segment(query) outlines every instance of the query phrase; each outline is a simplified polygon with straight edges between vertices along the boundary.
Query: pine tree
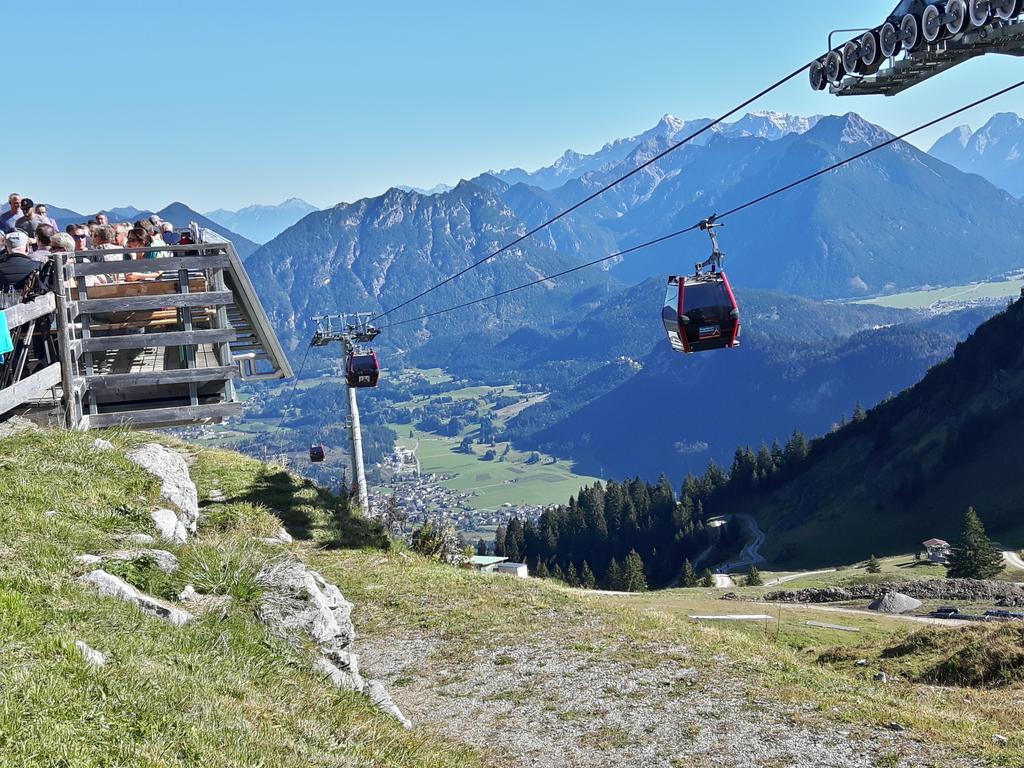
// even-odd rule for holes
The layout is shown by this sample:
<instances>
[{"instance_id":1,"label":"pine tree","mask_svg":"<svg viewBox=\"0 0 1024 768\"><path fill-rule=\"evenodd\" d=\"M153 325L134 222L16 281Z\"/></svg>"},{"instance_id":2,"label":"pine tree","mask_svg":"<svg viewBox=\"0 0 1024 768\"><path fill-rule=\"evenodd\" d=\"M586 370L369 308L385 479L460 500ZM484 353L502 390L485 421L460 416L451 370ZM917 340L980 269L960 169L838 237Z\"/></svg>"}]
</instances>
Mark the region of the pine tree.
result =
<instances>
[{"instance_id":1,"label":"pine tree","mask_svg":"<svg viewBox=\"0 0 1024 768\"><path fill-rule=\"evenodd\" d=\"M630 592L645 592L648 588L643 561L635 549L630 551L625 562L622 578L622 590Z\"/></svg>"},{"instance_id":2,"label":"pine tree","mask_svg":"<svg viewBox=\"0 0 1024 768\"><path fill-rule=\"evenodd\" d=\"M565 581L565 575L559 564L557 562L551 570L551 578L561 581Z\"/></svg>"},{"instance_id":3,"label":"pine tree","mask_svg":"<svg viewBox=\"0 0 1024 768\"><path fill-rule=\"evenodd\" d=\"M697 586L699 581L695 570L689 559L686 559L683 564L679 578L680 586L688 588Z\"/></svg>"},{"instance_id":4,"label":"pine tree","mask_svg":"<svg viewBox=\"0 0 1024 768\"><path fill-rule=\"evenodd\" d=\"M539 560L535 569L534 570L534 575L536 578L540 578L544 579L549 578L549 571L546 564L545 560Z\"/></svg>"},{"instance_id":5,"label":"pine tree","mask_svg":"<svg viewBox=\"0 0 1024 768\"><path fill-rule=\"evenodd\" d=\"M713 575L710 569L705 569L702 575L701 586L706 587L715 587L715 580Z\"/></svg>"},{"instance_id":6,"label":"pine tree","mask_svg":"<svg viewBox=\"0 0 1024 768\"><path fill-rule=\"evenodd\" d=\"M503 525L498 525L495 534L494 555L501 557L505 556L506 527Z\"/></svg>"},{"instance_id":7,"label":"pine tree","mask_svg":"<svg viewBox=\"0 0 1024 768\"><path fill-rule=\"evenodd\" d=\"M586 589L594 589L596 582L594 574L587 561L585 559L582 565L580 582L582 587Z\"/></svg>"},{"instance_id":8,"label":"pine tree","mask_svg":"<svg viewBox=\"0 0 1024 768\"><path fill-rule=\"evenodd\" d=\"M758 568L754 565L751 565L745 580L745 586L762 586L764 583Z\"/></svg>"},{"instance_id":9,"label":"pine tree","mask_svg":"<svg viewBox=\"0 0 1024 768\"><path fill-rule=\"evenodd\" d=\"M476 547L476 555L481 556L486 556L488 553L488 546L486 542L483 538L479 538Z\"/></svg>"},{"instance_id":10,"label":"pine tree","mask_svg":"<svg viewBox=\"0 0 1024 768\"><path fill-rule=\"evenodd\" d=\"M856 404L855 409L853 415L853 421L858 422L862 421L866 418L867 414L862 404L858 401Z\"/></svg>"},{"instance_id":11,"label":"pine tree","mask_svg":"<svg viewBox=\"0 0 1024 768\"><path fill-rule=\"evenodd\" d=\"M992 578L1001 572L1004 567L1002 555L994 546L986 534L984 527L974 508L970 507L965 514L963 530L960 539L949 557L947 578L963 578L986 579Z\"/></svg>"},{"instance_id":12,"label":"pine tree","mask_svg":"<svg viewBox=\"0 0 1024 768\"><path fill-rule=\"evenodd\" d=\"M605 577L605 586L607 590L618 591L622 589L622 571L616 559L613 557L608 566Z\"/></svg>"},{"instance_id":13,"label":"pine tree","mask_svg":"<svg viewBox=\"0 0 1024 768\"><path fill-rule=\"evenodd\" d=\"M580 587L580 581L574 564L570 562L566 570L565 576L565 580L568 585L572 587Z\"/></svg>"},{"instance_id":14,"label":"pine tree","mask_svg":"<svg viewBox=\"0 0 1024 768\"><path fill-rule=\"evenodd\" d=\"M881 564L877 557L872 553L866 564L866 571L871 574L876 574L881 573Z\"/></svg>"}]
</instances>

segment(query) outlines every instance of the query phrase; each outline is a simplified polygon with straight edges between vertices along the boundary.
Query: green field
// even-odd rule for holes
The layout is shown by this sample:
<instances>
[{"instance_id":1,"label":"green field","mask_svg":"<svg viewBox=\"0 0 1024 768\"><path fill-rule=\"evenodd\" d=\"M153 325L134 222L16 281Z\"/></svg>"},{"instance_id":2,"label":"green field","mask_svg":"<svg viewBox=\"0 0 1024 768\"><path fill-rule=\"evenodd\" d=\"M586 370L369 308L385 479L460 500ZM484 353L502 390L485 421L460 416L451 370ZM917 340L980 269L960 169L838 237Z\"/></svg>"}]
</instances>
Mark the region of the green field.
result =
<instances>
[{"instance_id":1,"label":"green field","mask_svg":"<svg viewBox=\"0 0 1024 768\"><path fill-rule=\"evenodd\" d=\"M392 425L401 436L397 443L403 447L415 450L421 466L421 472L454 475L443 484L454 490L476 492L471 504L477 509L495 509L506 503L532 505L565 504L570 496L578 494L581 486L592 484L597 478L574 474L568 462L551 463L552 459L542 454L539 462L531 465L526 463L530 453L512 450L500 460L508 444L496 442L494 449L498 458L486 462L482 457L491 446L474 445L472 455L458 451L460 440L433 435L413 430L413 437L409 438L409 427Z\"/></svg>"},{"instance_id":2,"label":"green field","mask_svg":"<svg viewBox=\"0 0 1024 768\"><path fill-rule=\"evenodd\" d=\"M1018 297L1024 285L1024 280L1018 279L997 282L977 283L967 285L914 291L862 300L854 303L869 304L898 309L938 309L945 305L953 305L966 302L1004 299Z\"/></svg>"}]
</instances>

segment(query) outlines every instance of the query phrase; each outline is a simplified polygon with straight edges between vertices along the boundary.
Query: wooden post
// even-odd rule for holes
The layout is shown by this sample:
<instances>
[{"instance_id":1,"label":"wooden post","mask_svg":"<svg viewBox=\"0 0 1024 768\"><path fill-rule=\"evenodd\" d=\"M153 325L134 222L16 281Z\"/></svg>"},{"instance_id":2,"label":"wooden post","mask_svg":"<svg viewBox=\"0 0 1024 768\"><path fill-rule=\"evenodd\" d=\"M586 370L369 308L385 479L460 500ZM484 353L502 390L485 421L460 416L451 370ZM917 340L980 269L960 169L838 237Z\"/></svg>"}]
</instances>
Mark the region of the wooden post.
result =
<instances>
[{"instance_id":1,"label":"wooden post","mask_svg":"<svg viewBox=\"0 0 1024 768\"><path fill-rule=\"evenodd\" d=\"M76 389L77 358L72 349L72 333L69 312L70 298L65 273L67 263L63 252L52 256L54 274L56 279L55 294L57 312L58 338L58 349L61 367L61 383L63 395L64 425L66 429L78 429L82 421L82 407L79 395Z\"/></svg>"}]
</instances>

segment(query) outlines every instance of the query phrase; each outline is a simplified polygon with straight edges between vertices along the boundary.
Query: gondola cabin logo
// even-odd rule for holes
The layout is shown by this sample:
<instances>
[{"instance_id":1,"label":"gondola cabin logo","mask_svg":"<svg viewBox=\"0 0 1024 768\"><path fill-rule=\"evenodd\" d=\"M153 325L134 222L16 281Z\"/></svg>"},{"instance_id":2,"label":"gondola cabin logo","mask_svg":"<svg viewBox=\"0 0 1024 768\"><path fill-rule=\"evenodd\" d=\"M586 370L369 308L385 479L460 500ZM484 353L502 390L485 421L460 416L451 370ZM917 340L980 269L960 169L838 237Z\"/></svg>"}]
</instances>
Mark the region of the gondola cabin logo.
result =
<instances>
[{"instance_id":1,"label":"gondola cabin logo","mask_svg":"<svg viewBox=\"0 0 1024 768\"><path fill-rule=\"evenodd\" d=\"M701 340L712 339L721 337L721 328L717 325L712 325L710 326L701 326L699 329L699 339Z\"/></svg>"}]
</instances>

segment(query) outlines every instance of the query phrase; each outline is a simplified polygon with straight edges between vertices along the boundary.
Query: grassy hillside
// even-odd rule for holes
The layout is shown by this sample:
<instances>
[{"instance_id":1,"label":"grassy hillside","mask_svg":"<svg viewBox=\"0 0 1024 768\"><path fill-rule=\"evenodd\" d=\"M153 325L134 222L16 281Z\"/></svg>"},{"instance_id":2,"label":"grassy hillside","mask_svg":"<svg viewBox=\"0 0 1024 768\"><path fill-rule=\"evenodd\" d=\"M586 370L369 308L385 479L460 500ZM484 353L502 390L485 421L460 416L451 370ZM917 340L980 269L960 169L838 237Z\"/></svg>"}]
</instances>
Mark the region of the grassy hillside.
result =
<instances>
[{"instance_id":1,"label":"grassy hillside","mask_svg":"<svg viewBox=\"0 0 1024 768\"><path fill-rule=\"evenodd\" d=\"M771 493L752 493L745 501L748 511L756 512L768 534L767 555L771 561L809 567L855 561L869 556L911 551L924 539L935 537L955 541L965 508L975 506L993 536L1010 547L1024 544L1024 522L1020 505L1024 460L1019 441L1024 428L1024 351L1020 342L1024 328L1024 299L986 323L957 348L951 359L933 368L919 384L870 411L865 418L815 442L807 459L789 473L789 480Z\"/></svg>"},{"instance_id":2,"label":"grassy hillside","mask_svg":"<svg viewBox=\"0 0 1024 768\"><path fill-rule=\"evenodd\" d=\"M100 452L91 447L95 435L32 433L4 440L0 470L0 627L4 662L0 667L0 764L8 768L131 766L473 766L478 764L469 749L422 734L410 734L376 711L364 697L332 689L314 674L305 653L269 635L254 616L255 575L262 563L279 554L253 540L276 530L279 522L257 498L279 510L295 534L328 543L336 538L325 514L331 500L310 486L238 455L219 452L198 452L192 470L202 497L214 481L230 501L206 507L200 537L172 550L182 565L171 577L144 567L105 568L162 597L172 599L187 584L233 598L229 608L207 612L181 629L142 615L132 605L101 598L75 580L90 567L75 564L74 555L126 548L122 534L148 530L146 511L156 504L160 484L121 456L120 451ZM111 659L103 670L90 669L73 646L80 639ZM373 537L363 522L352 520L342 543L360 545ZM111 437L119 448L141 439L137 434L116 434Z\"/></svg>"},{"instance_id":3,"label":"grassy hillside","mask_svg":"<svg viewBox=\"0 0 1024 768\"><path fill-rule=\"evenodd\" d=\"M1003 765L1019 765L1024 746L1015 735L1005 748L993 745L993 734L1021 732L1017 682L1009 679L992 690L972 690L973 708L965 711L961 696L903 681L880 687L860 670L818 661L828 651L835 660L905 647L917 625L870 615L850 619L863 633L815 632L803 623L814 614L806 607L779 609L777 621L731 628L694 624L688 613L763 612L759 605L722 604L710 590L677 590L635 599L581 593L551 583L484 576L422 560L395 547L382 551L376 525L346 513L333 496L279 469L224 451L175 445L190 454L202 508L199 534L183 546L168 546L182 566L169 576L145 565L104 568L169 601L189 582L208 595L230 597L178 629L80 586L75 555L125 548L124 535L145 530L159 491L156 482L123 457L123 449L154 436L107 433L116 450L103 452L92 447L96 434L33 432L2 440L0 464L0 638L0 765L21 768L137 766L368 766L465 767L500 764L736 766L755 755L760 765L810 766L807 756L850 766L978 766L981 756ZM271 637L253 615L261 588L254 576L265 561L301 557L352 599L363 669L384 680L416 726L410 733L371 707L366 698L335 690L312 672L306 651ZM107 666L89 667L73 648L78 639L108 654ZM297 539L285 549L257 541L283 523ZM910 670L916 656L910 651L893 663ZM928 642L928 660L941 657L940 643ZM898 721L906 733L885 728Z\"/></svg>"}]
</instances>

